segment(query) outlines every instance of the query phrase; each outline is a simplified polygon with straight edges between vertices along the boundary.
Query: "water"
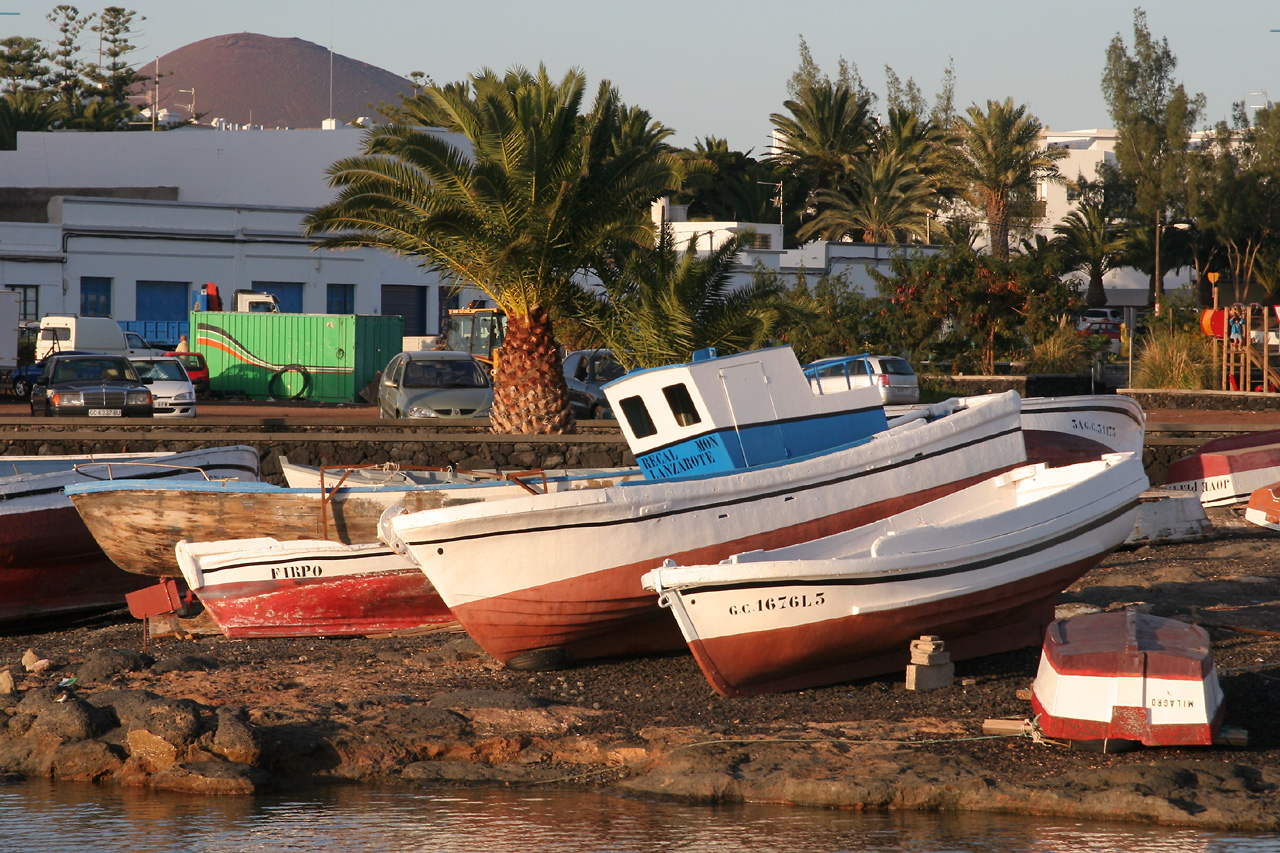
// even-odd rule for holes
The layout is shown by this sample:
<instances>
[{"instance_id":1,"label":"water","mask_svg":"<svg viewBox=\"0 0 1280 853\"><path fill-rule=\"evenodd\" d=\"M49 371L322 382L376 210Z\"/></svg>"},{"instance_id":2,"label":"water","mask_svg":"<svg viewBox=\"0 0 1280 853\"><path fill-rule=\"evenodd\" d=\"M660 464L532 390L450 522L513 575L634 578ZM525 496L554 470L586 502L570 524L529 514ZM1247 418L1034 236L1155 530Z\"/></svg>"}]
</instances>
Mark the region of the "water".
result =
<instances>
[{"instance_id":1,"label":"water","mask_svg":"<svg viewBox=\"0 0 1280 853\"><path fill-rule=\"evenodd\" d=\"M0 786L0 848L16 853L68 851L151 853L155 851L291 853L295 851L418 851L445 853L643 853L654 851L789 853L908 851L912 853L1112 853L1277 853L1280 837L1127 824L1087 823L977 814L919 814L865 815L848 812L761 806L709 807L646 802L587 794L490 791L429 792L348 787L280 797L213 798L61 783L32 782Z\"/></svg>"}]
</instances>

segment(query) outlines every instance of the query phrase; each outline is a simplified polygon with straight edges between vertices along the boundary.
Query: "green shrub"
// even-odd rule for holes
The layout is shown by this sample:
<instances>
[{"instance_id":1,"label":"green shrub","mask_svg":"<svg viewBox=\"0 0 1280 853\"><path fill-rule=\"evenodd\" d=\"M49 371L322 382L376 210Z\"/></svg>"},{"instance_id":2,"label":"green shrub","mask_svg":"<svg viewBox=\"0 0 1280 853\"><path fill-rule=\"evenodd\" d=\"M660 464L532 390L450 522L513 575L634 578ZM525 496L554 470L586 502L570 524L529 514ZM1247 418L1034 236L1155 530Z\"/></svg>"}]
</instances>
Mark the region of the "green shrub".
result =
<instances>
[{"instance_id":1,"label":"green shrub","mask_svg":"<svg viewBox=\"0 0 1280 853\"><path fill-rule=\"evenodd\" d=\"M1041 342L1033 346L1026 370L1027 374L1080 374L1089 372L1093 354L1086 338L1076 333L1075 329L1069 325L1063 324Z\"/></svg>"},{"instance_id":2,"label":"green shrub","mask_svg":"<svg viewBox=\"0 0 1280 853\"><path fill-rule=\"evenodd\" d=\"M1183 329L1165 330L1152 330L1142 338L1134 369L1133 386L1139 388L1195 390L1212 389L1215 385L1212 340L1198 330Z\"/></svg>"}]
</instances>

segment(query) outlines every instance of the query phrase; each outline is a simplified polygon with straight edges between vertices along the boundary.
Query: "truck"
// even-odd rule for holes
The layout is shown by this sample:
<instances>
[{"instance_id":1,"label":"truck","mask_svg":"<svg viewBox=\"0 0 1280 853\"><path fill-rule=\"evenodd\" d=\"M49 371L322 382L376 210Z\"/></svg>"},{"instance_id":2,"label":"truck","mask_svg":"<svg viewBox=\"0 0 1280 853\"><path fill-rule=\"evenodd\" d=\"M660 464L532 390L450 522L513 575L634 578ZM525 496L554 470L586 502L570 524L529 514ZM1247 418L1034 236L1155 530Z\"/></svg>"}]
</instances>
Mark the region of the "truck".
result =
<instances>
[{"instance_id":1,"label":"truck","mask_svg":"<svg viewBox=\"0 0 1280 853\"><path fill-rule=\"evenodd\" d=\"M443 337L449 350L469 353L492 368L505 338L507 327L506 314L499 308L489 307L473 302L463 308L450 310L446 319Z\"/></svg>"},{"instance_id":2,"label":"truck","mask_svg":"<svg viewBox=\"0 0 1280 853\"><path fill-rule=\"evenodd\" d=\"M216 284L212 282L208 282L202 286L193 306L194 311L266 313L279 313L279 301L274 294L254 291L246 289L238 289L234 291L230 305L224 306Z\"/></svg>"},{"instance_id":3,"label":"truck","mask_svg":"<svg viewBox=\"0 0 1280 853\"><path fill-rule=\"evenodd\" d=\"M74 351L124 355L128 357L144 357L164 352L151 347L137 332L125 332L115 320L107 317L81 317L73 315L50 314L41 319L36 342L35 357L38 362L53 352Z\"/></svg>"}]
</instances>

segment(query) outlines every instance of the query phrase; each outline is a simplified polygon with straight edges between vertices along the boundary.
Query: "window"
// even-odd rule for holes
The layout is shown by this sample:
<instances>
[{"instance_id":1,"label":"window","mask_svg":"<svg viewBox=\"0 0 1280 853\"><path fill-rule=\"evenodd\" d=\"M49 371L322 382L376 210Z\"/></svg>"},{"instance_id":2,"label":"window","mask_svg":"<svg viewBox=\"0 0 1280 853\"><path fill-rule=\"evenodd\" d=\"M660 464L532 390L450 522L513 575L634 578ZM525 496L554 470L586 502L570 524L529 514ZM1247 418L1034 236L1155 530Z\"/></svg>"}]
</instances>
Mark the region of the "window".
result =
<instances>
[{"instance_id":1,"label":"window","mask_svg":"<svg viewBox=\"0 0 1280 853\"><path fill-rule=\"evenodd\" d=\"M620 403L624 417L636 438L644 438L656 434L657 430L642 399L638 395L623 399Z\"/></svg>"},{"instance_id":2,"label":"window","mask_svg":"<svg viewBox=\"0 0 1280 853\"><path fill-rule=\"evenodd\" d=\"M757 233L754 238L751 244L751 248L757 250L771 250L772 246L772 235L768 233Z\"/></svg>"},{"instance_id":3,"label":"window","mask_svg":"<svg viewBox=\"0 0 1280 853\"><path fill-rule=\"evenodd\" d=\"M355 314L354 304L355 288L354 284L329 283L327 287L327 298L326 309L328 314Z\"/></svg>"},{"instance_id":4,"label":"window","mask_svg":"<svg viewBox=\"0 0 1280 853\"><path fill-rule=\"evenodd\" d=\"M20 303L20 319L36 321L40 319L39 302L39 286L33 285L9 285L8 289L19 292L21 296Z\"/></svg>"},{"instance_id":5,"label":"window","mask_svg":"<svg viewBox=\"0 0 1280 853\"><path fill-rule=\"evenodd\" d=\"M688 426L699 423L701 419L698 413L686 386L681 384L664 387L663 392L677 423L681 426Z\"/></svg>"},{"instance_id":6,"label":"window","mask_svg":"<svg viewBox=\"0 0 1280 853\"><path fill-rule=\"evenodd\" d=\"M86 317L110 317L112 310L111 297L112 279L101 277L82 277L80 281L80 315Z\"/></svg>"}]
</instances>

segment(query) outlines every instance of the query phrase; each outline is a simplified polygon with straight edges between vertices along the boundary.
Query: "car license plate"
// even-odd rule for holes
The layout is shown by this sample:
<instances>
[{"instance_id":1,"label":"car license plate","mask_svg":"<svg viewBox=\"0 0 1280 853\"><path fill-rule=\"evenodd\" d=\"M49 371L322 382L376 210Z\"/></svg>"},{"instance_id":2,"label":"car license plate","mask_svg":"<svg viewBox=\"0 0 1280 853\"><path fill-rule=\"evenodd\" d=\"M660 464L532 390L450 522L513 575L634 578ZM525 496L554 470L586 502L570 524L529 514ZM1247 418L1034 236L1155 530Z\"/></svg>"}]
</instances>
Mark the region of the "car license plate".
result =
<instances>
[{"instance_id":1,"label":"car license plate","mask_svg":"<svg viewBox=\"0 0 1280 853\"><path fill-rule=\"evenodd\" d=\"M90 409L88 413L89 417L122 417L122 409Z\"/></svg>"}]
</instances>

